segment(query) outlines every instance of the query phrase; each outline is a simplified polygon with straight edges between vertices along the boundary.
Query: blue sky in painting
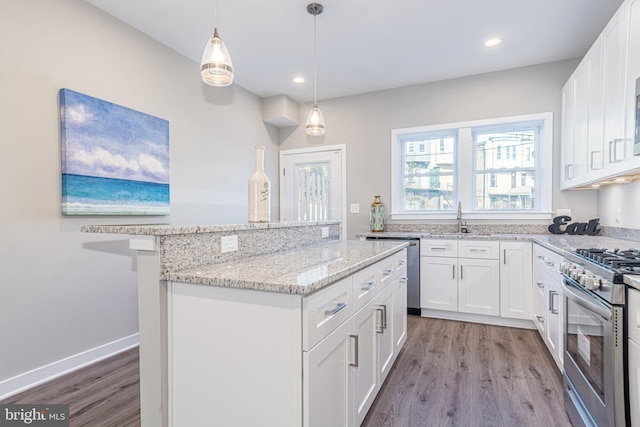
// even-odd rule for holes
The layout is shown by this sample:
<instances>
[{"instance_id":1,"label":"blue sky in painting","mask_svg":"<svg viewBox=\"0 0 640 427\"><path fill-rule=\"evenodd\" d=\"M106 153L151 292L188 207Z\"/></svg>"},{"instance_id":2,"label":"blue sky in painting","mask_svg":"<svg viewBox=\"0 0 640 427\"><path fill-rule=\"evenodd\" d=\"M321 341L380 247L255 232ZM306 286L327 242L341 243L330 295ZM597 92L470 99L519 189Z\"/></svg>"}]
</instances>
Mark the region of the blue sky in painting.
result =
<instances>
[{"instance_id":1,"label":"blue sky in painting","mask_svg":"<svg viewBox=\"0 0 640 427\"><path fill-rule=\"evenodd\" d=\"M67 89L60 90L62 142L62 173L169 184L169 122L162 119Z\"/></svg>"}]
</instances>

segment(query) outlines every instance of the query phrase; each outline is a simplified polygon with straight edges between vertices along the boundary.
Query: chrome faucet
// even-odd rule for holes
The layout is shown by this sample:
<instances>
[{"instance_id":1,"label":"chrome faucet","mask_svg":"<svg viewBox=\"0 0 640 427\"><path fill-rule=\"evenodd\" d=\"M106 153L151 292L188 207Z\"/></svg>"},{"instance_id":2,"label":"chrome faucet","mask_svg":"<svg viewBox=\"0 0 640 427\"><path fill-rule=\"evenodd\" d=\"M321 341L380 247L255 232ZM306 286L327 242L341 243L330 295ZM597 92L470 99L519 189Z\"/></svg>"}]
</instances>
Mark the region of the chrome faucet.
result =
<instances>
[{"instance_id":1,"label":"chrome faucet","mask_svg":"<svg viewBox=\"0 0 640 427\"><path fill-rule=\"evenodd\" d=\"M458 204L457 215L457 222L458 220L457 228L457 232L460 233L468 233L468 228L466 222L463 223L462 218L462 214L461 203L460 200Z\"/></svg>"}]
</instances>

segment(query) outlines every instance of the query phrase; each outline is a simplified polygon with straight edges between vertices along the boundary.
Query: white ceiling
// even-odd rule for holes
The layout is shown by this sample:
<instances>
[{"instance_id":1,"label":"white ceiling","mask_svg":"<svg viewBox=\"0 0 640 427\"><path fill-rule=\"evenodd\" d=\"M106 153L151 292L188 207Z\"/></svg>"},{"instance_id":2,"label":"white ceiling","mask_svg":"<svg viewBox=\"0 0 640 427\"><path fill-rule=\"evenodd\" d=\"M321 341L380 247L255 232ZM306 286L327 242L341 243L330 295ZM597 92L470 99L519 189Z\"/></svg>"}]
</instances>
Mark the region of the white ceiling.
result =
<instances>
[{"instance_id":1,"label":"white ceiling","mask_svg":"<svg viewBox=\"0 0 640 427\"><path fill-rule=\"evenodd\" d=\"M318 59L318 99L325 99L542 63L583 56L623 0L395 0L319 0L325 11L317 17ZM313 16L306 12L307 0L218 0L218 30L230 52L236 73L234 83L261 97L284 94L302 102L313 100ZM85 0L198 63L194 65L194 78L199 79L199 64L202 51L213 30L215 0ZM484 40L491 37L501 37L504 43L494 48L483 47ZM302 85L293 83L292 78L299 75L308 80Z\"/></svg>"}]
</instances>

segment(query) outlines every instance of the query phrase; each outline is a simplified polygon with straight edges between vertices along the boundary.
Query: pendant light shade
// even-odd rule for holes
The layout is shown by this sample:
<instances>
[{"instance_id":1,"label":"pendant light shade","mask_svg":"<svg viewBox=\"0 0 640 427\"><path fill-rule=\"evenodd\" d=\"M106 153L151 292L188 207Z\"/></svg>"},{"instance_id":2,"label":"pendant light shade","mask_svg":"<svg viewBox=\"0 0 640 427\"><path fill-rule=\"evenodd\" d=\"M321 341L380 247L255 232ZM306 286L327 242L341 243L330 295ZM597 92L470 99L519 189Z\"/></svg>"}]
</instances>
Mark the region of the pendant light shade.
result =
<instances>
[{"instance_id":1,"label":"pendant light shade","mask_svg":"<svg viewBox=\"0 0 640 427\"><path fill-rule=\"evenodd\" d=\"M324 118L322 112L315 103L309 114L306 123L306 133L311 136L321 136L325 134L325 127Z\"/></svg>"},{"instance_id":2,"label":"pendant light shade","mask_svg":"<svg viewBox=\"0 0 640 427\"><path fill-rule=\"evenodd\" d=\"M217 26L217 3L215 9L215 21L214 33L206 45L202 56L201 65L201 75L203 82L209 85L217 87L224 87L233 84L234 72L232 61L228 51L223 41L219 36Z\"/></svg>"},{"instance_id":3,"label":"pendant light shade","mask_svg":"<svg viewBox=\"0 0 640 427\"><path fill-rule=\"evenodd\" d=\"M317 15L323 12L323 5L316 3L312 3L307 6L307 11L314 16L314 104L308 116L306 123L306 133L310 136L321 136L325 134L325 124L323 115L317 104L317 36L316 21Z\"/></svg>"}]
</instances>

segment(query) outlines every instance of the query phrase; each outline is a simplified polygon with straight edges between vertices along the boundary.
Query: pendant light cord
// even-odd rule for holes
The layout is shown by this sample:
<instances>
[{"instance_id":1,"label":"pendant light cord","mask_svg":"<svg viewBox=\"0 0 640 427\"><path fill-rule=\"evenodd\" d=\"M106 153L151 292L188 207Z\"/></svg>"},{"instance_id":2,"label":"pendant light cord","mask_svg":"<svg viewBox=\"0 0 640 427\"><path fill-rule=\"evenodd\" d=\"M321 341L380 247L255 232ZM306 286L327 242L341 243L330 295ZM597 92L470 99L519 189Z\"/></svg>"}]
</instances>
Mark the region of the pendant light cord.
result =
<instances>
[{"instance_id":1,"label":"pendant light cord","mask_svg":"<svg viewBox=\"0 0 640 427\"><path fill-rule=\"evenodd\" d=\"M314 14L314 107L317 106L317 31L316 24L317 18L317 14L318 13Z\"/></svg>"},{"instance_id":2,"label":"pendant light cord","mask_svg":"<svg viewBox=\"0 0 640 427\"><path fill-rule=\"evenodd\" d=\"M214 29L217 29L218 21L218 0L214 1Z\"/></svg>"}]
</instances>

